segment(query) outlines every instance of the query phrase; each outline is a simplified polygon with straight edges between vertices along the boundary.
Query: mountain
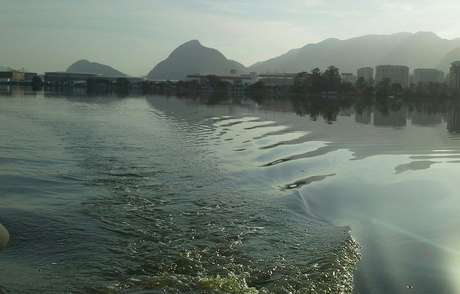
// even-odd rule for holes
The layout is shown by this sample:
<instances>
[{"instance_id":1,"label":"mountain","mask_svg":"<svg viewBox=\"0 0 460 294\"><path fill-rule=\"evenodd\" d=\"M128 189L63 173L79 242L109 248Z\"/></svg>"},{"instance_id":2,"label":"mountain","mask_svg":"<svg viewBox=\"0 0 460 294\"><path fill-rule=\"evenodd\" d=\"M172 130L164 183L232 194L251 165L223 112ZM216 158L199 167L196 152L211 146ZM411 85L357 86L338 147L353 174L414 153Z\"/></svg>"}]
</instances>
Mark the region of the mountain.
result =
<instances>
[{"instance_id":1,"label":"mountain","mask_svg":"<svg viewBox=\"0 0 460 294\"><path fill-rule=\"evenodd\" d=\"M413 35L387 55L385 59L386 63L399 64L407 65L412 68L418 67L421 68L433 68L437 67L440 61L448 52L457 47L460 46L460 39L449 40L438 37L437 35L431 32L420 32Z\"/></svg>"},{"instance_id":2,"label":"mountain","mask_svg":"<svg viewBox=\"0 0 460 294\"><path fill-rule=\"evenodd\" d=\"M235 61L227 59L222 53L215 49L205 47L197 40L192 40L181 45L172 52L167 59L162 61L154 67L147 77L150 79L163 80L178 80L185 79L190 74L216 74L221 75L228 74L233 70L239 73L245 72L246 68L241 64Z\"/></svg>"},{"instance_id":3,"label":"mountain","mask_svg":"<svg viewBox=\"0 0 460 294\"><path fill-rule=\"evenodd\" d=\"M460 47L454 49L449 52L443 57L439 63L438 68L439 69L445 71L443 72L448 72L450 68L451 63L452 63L455 61L459 61L460 59Z\"/></svg>"},{"instance_id":4,"label":"mountain","mask_svg":"<svg viewBox=\"0 0 460 294\"><path fill-rule=\"evenodd\" d=\"M9 67L5 66L0 66L0 71L7 71L11 70Z\"/></svg>"},{"instance_id":5,"label":"mountain","mask_svg":"<svg viewBox=\"0 0 460 294\"><path fill-rule=\"evenodd\" d=\"M318 67L323 69L330 65L336 66L343 72L355 72L358 68L366 66L375 66L381 64L393 64L406 65L412 68L425 67L437 67L441 59L450 51L460 46L460 39L456 39L450 40L441 38L432 32L419 32L417 33L399 33L387 35L368 35L344 40L334 39L328 39L318 43L313 44L309 44L301 48L292 50L278 57L252 65L249 70L261 73L268 72L290 72L309 71L314 68Z\"/></svg>"},{"instance_id":6,"label":"mountain","mask_svg":"<svg viewBox=\"0 0 460 294\"><path fill-rule=\"evenodd\" d=\"M97 63L88 61L89 60L80 60L70 65L66 71L66 72L71 73L87 73L96 74L104 76L115 77L126 77L127 75L107 65Z\"/></svg>"}]
</instances>

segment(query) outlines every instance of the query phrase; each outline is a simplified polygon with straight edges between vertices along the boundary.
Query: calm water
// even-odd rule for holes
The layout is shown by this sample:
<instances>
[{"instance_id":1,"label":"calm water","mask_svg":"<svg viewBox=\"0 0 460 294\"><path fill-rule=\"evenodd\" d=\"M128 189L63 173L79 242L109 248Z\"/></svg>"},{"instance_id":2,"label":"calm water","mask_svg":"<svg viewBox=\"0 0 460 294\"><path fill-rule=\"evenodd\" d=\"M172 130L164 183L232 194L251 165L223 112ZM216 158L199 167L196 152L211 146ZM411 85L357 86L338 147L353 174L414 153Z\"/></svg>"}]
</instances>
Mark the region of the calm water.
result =
<instances>
[{"instance_id":1,"label":"calm water","mask_svg":"<svg viewBox=\"0 0 460 294\"><path fill-rule=\"evenodd\" d=\"M250 101L230 102L208 105L197 100L159 97L62 97L21 92L0 98L0 220L10 231L12 239L9 248L0 254L0 293L165 293L351 293L353 287L355 293L460 293L460 203L458 177L460 165L460 110L454 106L407 106L397 103L382 106L326 107L272 101L260 104Z\"/></svg>"}]
</instances>

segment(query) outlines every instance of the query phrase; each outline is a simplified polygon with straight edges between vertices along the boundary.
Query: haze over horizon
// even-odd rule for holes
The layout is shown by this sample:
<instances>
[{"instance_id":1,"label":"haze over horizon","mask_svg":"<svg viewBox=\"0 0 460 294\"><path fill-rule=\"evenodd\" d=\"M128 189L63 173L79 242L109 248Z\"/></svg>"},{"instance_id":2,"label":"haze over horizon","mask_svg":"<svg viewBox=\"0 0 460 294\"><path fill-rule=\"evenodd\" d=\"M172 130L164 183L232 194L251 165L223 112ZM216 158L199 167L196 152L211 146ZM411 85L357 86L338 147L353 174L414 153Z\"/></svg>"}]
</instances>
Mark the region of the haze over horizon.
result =
<instances>
[{"instance_id":1,"label":"haze over horizon","mask_svg":"<svg viewBox=\"0 0 460 294\"><path fill-rule=\"evenodd\" d=\"M0 0L0 41L2 45L0 64L39 72L64 70L77 60L86 59L110 65L130 75L146 75L153 66L167 57L174 48L190 39L199 39L205 46L218 49L226 56L247 66L283 54L292 49L329 38L345 39L368 34L388 34L400 32L432 31L441 37L450 39L460 37L458 30L460 23L456 12L460 10L460 2L451 0L440 2L421 0L394 1L359 0L345 3L338 1L313 0L309 1L291 0L282 2L257 0L249 2L238 0L223 1L197 0L182 1L174 0L168 2L141 0L134 1L110 0L93 1L45 0L41 1L25 0L20 1ZM444 21L438 21L441 14Z\"/></svg>"}]
</instances>

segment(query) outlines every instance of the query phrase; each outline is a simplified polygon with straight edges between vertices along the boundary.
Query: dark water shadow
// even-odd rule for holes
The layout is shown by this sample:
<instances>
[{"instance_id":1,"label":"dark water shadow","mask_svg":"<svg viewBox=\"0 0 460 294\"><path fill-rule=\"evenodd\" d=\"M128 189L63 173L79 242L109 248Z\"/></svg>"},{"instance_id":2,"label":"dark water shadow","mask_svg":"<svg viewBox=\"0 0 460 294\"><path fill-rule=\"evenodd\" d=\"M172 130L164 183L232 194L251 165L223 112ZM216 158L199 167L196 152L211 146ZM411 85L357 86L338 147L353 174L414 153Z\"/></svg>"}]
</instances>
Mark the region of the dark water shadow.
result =
<instances>
[{"instance_id":1,"label":"dark water shadow","mask_svg":"<svg viewBox=\"0 0 460 294\"><path fill-rule=\"evenodd\" d=\"M402 164L395 167L395 173L398 174L403 173L409 171L413 171L429 169L431 166L440 162L428 161L416 161L405 164Z\"/></svg>"},{"instance_id":2,"label":"dark water shadow","mask_svg":"<svg viewBox=\"0 0 460 294\"><path fill-rule=\"evenodd\" d=\"M281 190L290 190L299 188L303 186L309 185L315 182L319 182L324 180L329 177L335 176L337 174L328 174L326 175L320 175L308 177L304 179L298 180L292 183L286 185L281 188Z\"/></svg>"}]
</instances>

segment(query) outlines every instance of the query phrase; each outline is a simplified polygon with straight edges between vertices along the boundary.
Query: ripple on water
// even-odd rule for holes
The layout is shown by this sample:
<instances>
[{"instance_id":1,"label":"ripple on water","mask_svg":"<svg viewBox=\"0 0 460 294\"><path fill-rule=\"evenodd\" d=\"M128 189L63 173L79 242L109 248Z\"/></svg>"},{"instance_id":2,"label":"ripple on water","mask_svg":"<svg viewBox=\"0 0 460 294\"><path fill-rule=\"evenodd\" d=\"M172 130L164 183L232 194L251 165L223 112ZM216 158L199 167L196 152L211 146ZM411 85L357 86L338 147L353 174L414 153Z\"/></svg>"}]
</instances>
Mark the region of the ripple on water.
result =
<instances>
[{"instance_id":1,"label":"ripple on water","mask_svg":"<svg viewBox=\"0 0 460 294\"><path fill-rule=\"evenodd\" d=\"M174 115L171 111L160 111L128 113L127 120L121 115L107 116L110 111L103 106L81 110L85 116L75 116L76 121L67 122L70 131L63 132L58 120L49 122L65 143L65 152L75 155L81 172L69 177L88 189L79 212L93 222L83 223L78 232L67 228L78 222L63 213L62 218L53 219L52 225L42 226L38 223L28 228L41 238L49 238L52 234L41 235L43 227L52 228L53 233L61 230L69 233L65 244L73 243L75 247L64 248L61 253L67 256L68 264L50 265L50 272L62 278L60 271L65 269L71 279L61 281L72 285L60 288L83 292L153 293L351 293L353 279L352 272L359 258L357 245L350 235L349 228L333 226L307 216L300 217L285 205L271 200L267 195L228 184L213 160L201 160L214 143L212 150L225 150L250 149L237 142L254 143L253 155L285 148L280 157L287 160L321 155L335 149L322 149L298 155L285 146L296 143L291 136L300 135L289 131L289 127L275 124L257 117L223 117L206 120L207 126L201 125L203 118L193 120ZM331 175L321 175L296 181L290 185L298 187L322 180ZM40 240L40 246L33 249L51 250L48 242ZM203 138L214 141L197 148ZM150 124L153 119L156 127L141 127ZM72 256L67 250L73 250L80 253ZM224 141L239 136L240 140ZM33 251L29 256L39 258ZM98 113L98 109L104 109L105 113ZM273 146L259 150L260 146ZM268 168L255 168L265 172ZM23 242L26 247L32 242ZM52 252L45 257L55 256ZM197 114L185 113L192 117ZM123 128L123 123L130 127Z\"/></svg>"},{"instance_id":2,"label":"ripple on water","mask_svg":"<svg viewBox=\"0 0 460 294\"><path fill-rule=\"evenodd\" d=\"M272 161L261 166L264 167L269 167L277 165L296 160L303 159L311 158L324 155L337 150L339 148L333 145L326 145L328 146L320 147L315 150L306 152L301 154L297 154L282 158Z\"/></svg>"},{"instance_id":3,"label":"ripple on water","mask_svg":"<svg viewBox=\"0 0 460 294\"><path fill-rule=\"evenodd\" d=\"M85 204L92 207L89 211L97 216L104 228L113 232L118 236L110 250L117 256L118 266L110 272L115 282L106 288L92 289L136 294L145 290L173 293L283 293L287 291L294 293L351 293L354 267L359 257L356 243L350 236L348 228L338 228L328 225L310 224L298 218L287 209L278 208L275 203L260 203L257 198L240 195L230 195L225 191L214 196L197 194L187 195L171 194L166 186L157 185L155 197L135 188L145 186L151 179L126 176L109 181L104 177L104 184L112 191L110 198L101 198ZM117 187L121 185L124 189L115 188L115 182Z\"/></svg>"}]
</instances>

